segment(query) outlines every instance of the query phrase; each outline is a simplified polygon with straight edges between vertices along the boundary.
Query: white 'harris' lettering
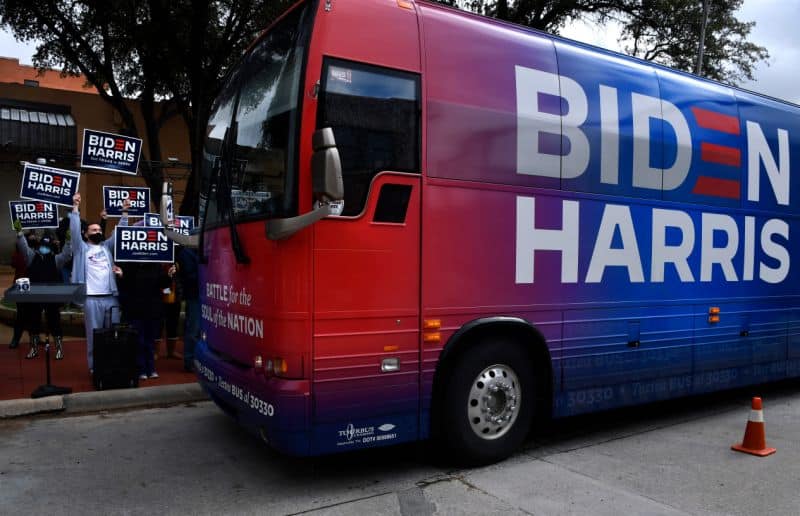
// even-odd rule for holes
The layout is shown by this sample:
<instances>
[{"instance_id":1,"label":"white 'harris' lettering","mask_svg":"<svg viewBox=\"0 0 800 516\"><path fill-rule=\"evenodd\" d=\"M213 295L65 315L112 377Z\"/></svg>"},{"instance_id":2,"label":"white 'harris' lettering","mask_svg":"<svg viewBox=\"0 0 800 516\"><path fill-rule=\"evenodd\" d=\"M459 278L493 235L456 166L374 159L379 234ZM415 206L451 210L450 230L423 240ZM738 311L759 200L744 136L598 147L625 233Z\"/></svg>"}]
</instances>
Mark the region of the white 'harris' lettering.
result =
<instances>
[{"instance_id":1,"label":"white 'harris' lettering","mask_svg":"<svg viewBox=\"0 0 800 516\"><path fill-rule=\"evenodd\" d=\"M664 282L666 269L673 266L681 282L711 282L719 272L726 282L751 281L755 278L756 218L751 216L736 218L730 215L715 213L701 213L699 231L690 215L685 211L656 208L650 210L652 232L650 242L638 242L635 229L634 218L628 205L605 204L598 226L580 223L580 201L561 200L562 223L560 229L543 228L536 222L536 197L518 196L516 200L516 284L531 284L535 282L535 260L537 254L546 251L559 253L561 263L560 283L578 283L582 277L585 284L601 283L606 270L617 267L626 270L630 283ZM790 256L788 250L776 237L788 242L790 228L784 220L770 218L761 225L759 242L761 251L776 266L763 261L758 264L757 278L767 283L780 283L788 277L790 266ZM586 272L581 276L579 254L582 232L588 232L594 243ZM697 248L696 236L700 233L699 252L699 271L691 270L689 257ZM651 270L646 275L642 253L649 249ZM737 271L735 257L740 251L744 255ZM668 241L667 234L670 229L680 238ZM619 244L613 245L614 235L620 235ZM744 240L740 239L740 224L744 227Z\"/></svg>"}]
</instances>

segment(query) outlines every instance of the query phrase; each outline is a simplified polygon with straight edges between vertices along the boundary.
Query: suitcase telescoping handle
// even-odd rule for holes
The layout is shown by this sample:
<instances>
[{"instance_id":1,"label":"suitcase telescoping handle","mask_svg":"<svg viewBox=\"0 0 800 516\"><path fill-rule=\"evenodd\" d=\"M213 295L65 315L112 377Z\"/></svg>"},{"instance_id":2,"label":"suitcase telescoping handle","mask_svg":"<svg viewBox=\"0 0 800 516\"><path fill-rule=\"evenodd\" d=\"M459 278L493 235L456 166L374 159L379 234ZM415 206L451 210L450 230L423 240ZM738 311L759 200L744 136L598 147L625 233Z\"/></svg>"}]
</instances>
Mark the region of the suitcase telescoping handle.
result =
<instances>
[{"instance_id":1,"label":"suitcase telescoping handle","mask_svg":"<svg viewBox=\"0 0 800 516\"><path fill-rule=\"evenodd\" d=\"M104 328L111 329L113 328L113 310L115 309L119 310L121 316L121 307L115 305L106 310L104 315L103 326Z\"/></svg>"}]
</instances>

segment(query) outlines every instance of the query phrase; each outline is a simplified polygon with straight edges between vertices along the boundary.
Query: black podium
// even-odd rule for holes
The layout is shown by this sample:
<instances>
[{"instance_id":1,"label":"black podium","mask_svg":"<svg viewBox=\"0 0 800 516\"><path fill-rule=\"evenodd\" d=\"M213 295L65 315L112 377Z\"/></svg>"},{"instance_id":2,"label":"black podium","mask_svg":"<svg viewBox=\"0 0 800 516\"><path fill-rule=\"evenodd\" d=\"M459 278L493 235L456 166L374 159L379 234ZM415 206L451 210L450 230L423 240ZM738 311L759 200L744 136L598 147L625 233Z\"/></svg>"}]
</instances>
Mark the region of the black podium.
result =
<instances>
[{"instance_id":1,"label":"black podium","mask_svg":"<svg viewBox=\"0 0 800 516\"><path fill-rule=\"evenodd\" d=\"M75 303L82 302L85 297L85 284L43 283L30 286L28 290L21 290L15 285L5 291L4 301L20 304L35 303L39 304L50 303ZM51 384L50 351L50 338L49 329L45 340L46 384L40 386L31 394L31 398L37 398L55 395L67 394L72 392L71 387L60 387Z\"/></svg>"}]
</instances>

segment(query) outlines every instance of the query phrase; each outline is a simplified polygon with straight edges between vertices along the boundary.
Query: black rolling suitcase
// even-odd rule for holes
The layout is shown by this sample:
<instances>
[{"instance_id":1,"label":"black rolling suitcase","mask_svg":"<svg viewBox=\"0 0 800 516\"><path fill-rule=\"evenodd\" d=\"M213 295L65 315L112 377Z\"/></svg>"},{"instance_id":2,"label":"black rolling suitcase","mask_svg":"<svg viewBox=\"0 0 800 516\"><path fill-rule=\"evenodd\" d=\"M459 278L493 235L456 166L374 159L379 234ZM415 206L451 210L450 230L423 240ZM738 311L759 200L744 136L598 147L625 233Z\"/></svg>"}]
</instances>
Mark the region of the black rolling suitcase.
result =
<instances>
[{"instance_id":1,"label":"black rolling suitcase","mask_svg":"<svg viewBox=\"0 0 800 516\"><path fill-rule=\"evenodd\" d=\"M93 358L94 365L93 376L93 384L97 390L138 387L138 375L137 358L138 336L135 329L125 324L113 324L111 314L113 306L104 317L104 328L94 329L93 334L94 341Z\"/></svg>"}]
</instances>

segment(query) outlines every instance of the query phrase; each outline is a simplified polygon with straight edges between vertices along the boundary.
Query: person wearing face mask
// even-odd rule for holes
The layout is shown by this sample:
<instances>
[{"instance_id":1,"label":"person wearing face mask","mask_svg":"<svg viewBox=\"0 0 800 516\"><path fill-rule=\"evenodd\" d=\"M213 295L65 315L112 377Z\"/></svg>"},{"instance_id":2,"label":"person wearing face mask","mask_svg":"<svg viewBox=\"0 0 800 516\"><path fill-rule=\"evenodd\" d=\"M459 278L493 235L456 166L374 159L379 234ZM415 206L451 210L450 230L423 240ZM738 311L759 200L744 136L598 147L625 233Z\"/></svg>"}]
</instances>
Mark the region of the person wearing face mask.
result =
<instances>
[{"instance_id":1,"label":"person wearing face mask","mask_svg":"<svg viewBox=\"0 0 800 516\"><path fill-rule=\"evenodd\" d=\"M62 252L58 252L51 235L45 233L34 248L30 245L24 234L20 230L17 240L17 250L25 257L27 265L27 274L32 285L47 283L61 283L60 269L71 257L71 246L67 245ZM41 326L41 313L45 312L48 330L55 340L56 352L56 361L64 358L63 343L63 335L60 323L60 305L56 303L29 303L25 310L26 326L31 337L30 348L26 358L31 359L36 357L39 353Z\"/></svg>"},{"instance_id":2,"label":"person wearing face mask","mask_svg":"<svg viewBox=\"0 0 800 516\"><path fill-rule=\"evenodd\" d=\"M71 279L72 283L86 283L86 297L84 307L84 321L87 344L87 361L90 374L93 373L94 366L93 357L93 330L104 326L106 314L110 312L111 322L118 323L120 315L116 276L122 272L113 262L114 244L114 234L104 240L100 224L89 224L85 233L86 243L75 237L71 239L73 258L73 266ZM73 195L73 209L70 215L70 235L81 235L81 222L79 209L81 201L80 192ZM125 199L119 225L127 227L129 202Z\"/></svg>"}]
</instances>

